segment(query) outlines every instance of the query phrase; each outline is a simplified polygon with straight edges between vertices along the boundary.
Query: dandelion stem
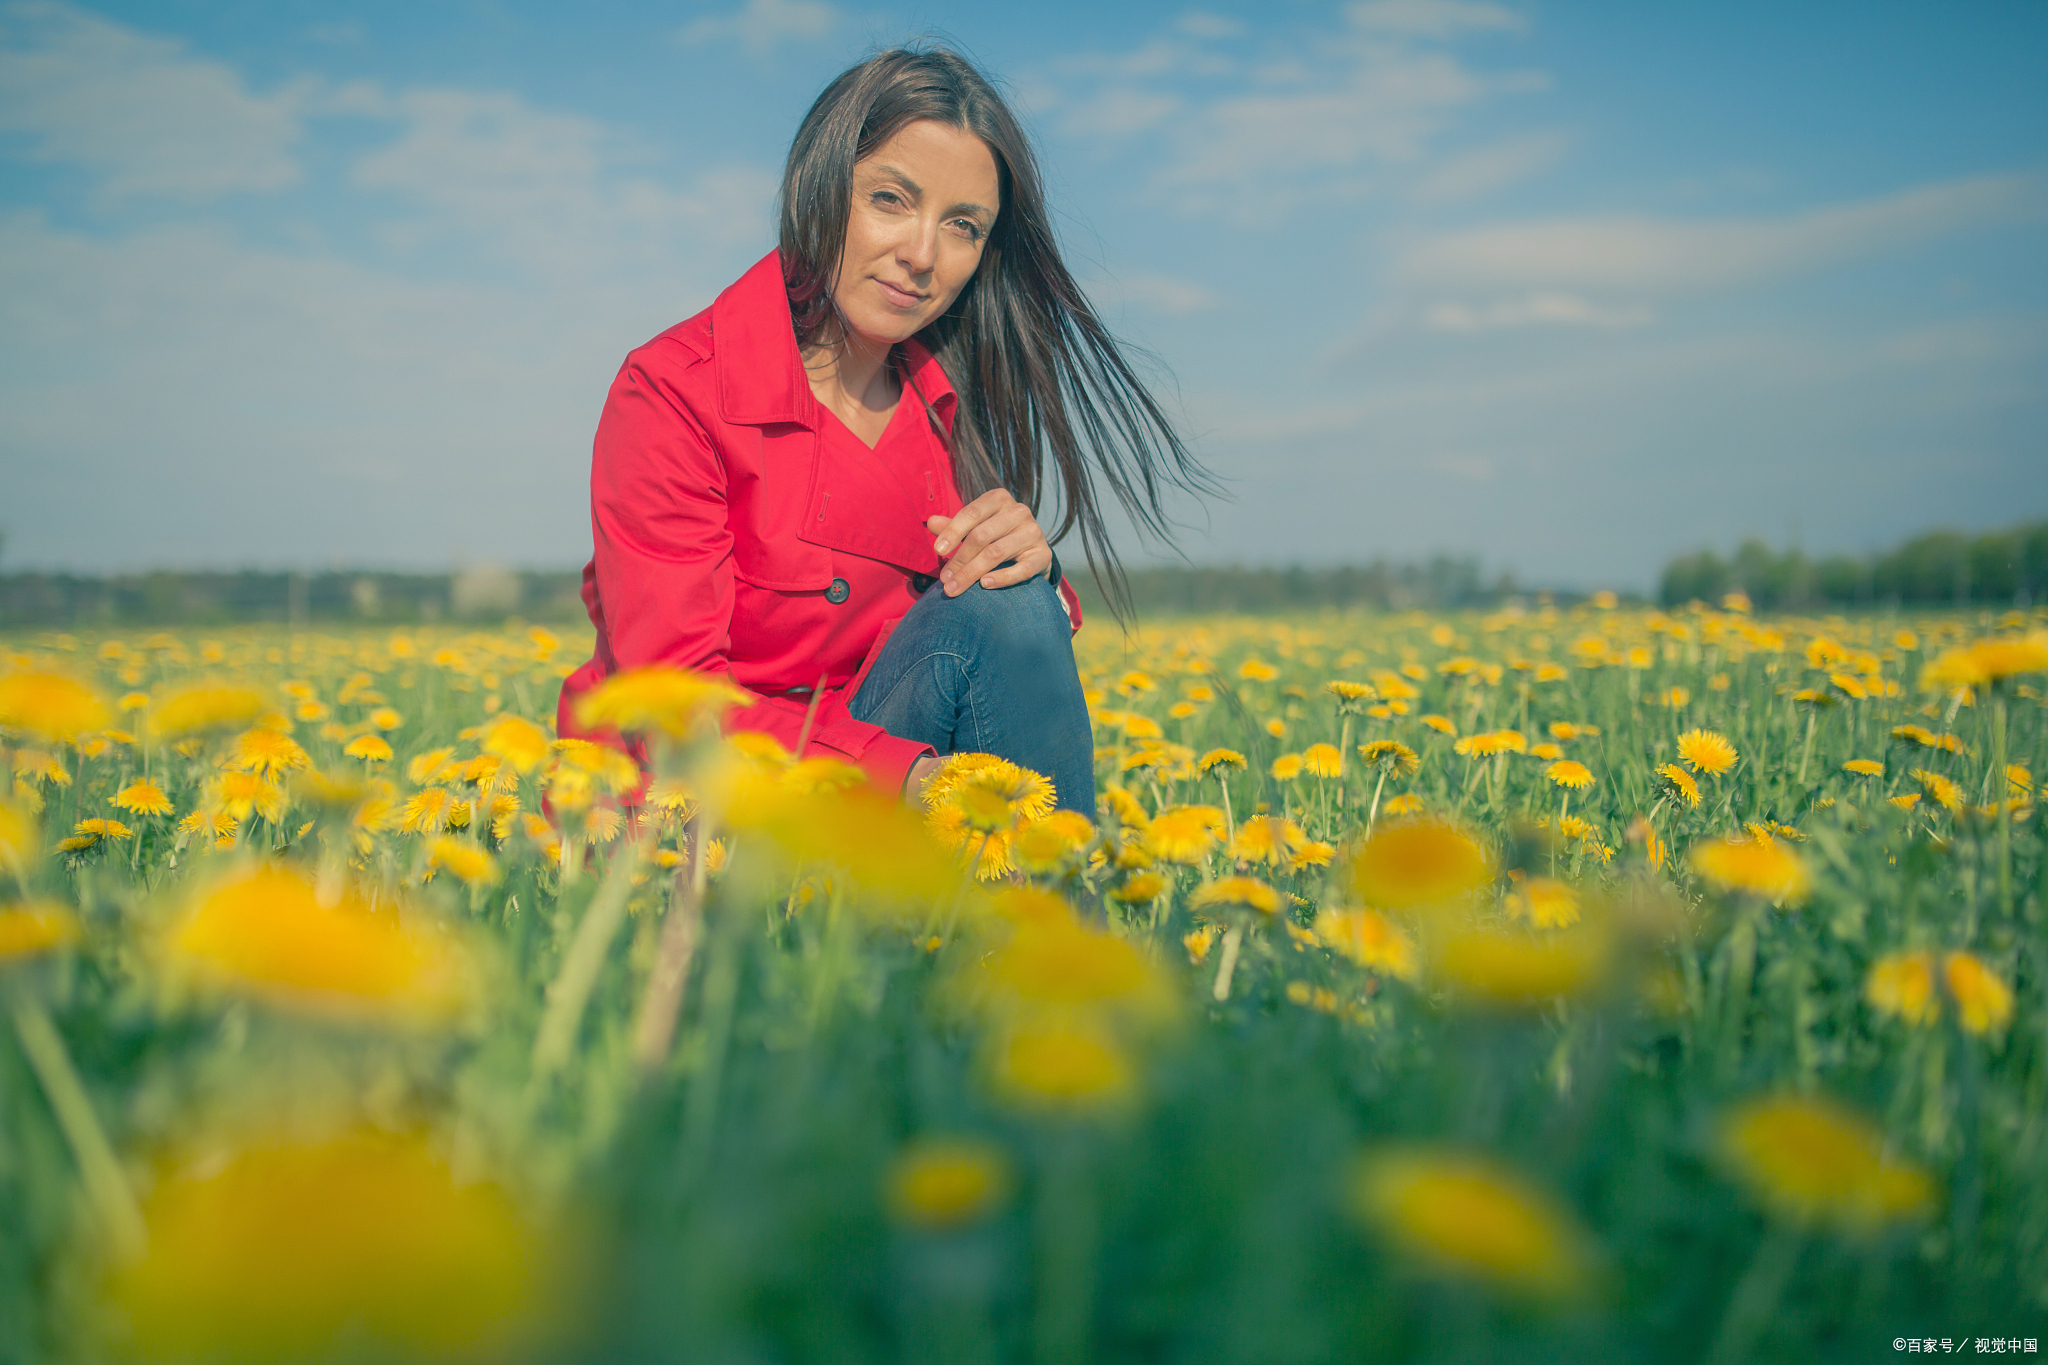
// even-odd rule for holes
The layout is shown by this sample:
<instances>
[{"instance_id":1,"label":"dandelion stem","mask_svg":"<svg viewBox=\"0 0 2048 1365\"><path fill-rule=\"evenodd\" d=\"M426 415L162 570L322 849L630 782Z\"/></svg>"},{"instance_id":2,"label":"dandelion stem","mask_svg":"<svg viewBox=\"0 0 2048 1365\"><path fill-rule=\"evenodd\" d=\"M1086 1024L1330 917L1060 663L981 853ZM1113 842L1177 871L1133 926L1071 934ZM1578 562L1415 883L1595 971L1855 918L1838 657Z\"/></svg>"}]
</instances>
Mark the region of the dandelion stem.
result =
<instances>
[{"instance_id":1,"label":"dandelion stem","mask_svg":"<svg viewBox=\"0 0 2048 1365\"><path fill-rule=\"evenodd\" d=\"M1234 926L1226 931L1223 938L1218 971L1212 993L1215 1001L1224 1002L1229 998L1232 979L1238 958L1243 932L1240 927Z\"/></svg>"},{"instance_id":2,"label":"dandelion stem","mask_svg":"<svg viewBox=\"0 0 2048 1365\"><path fill-rule=\"evenodd\" d=\"M1385 766L1381 766L1375 787L1372 801L1370 806L1366 830L1367 838L1371 836L1381 795L1388 770Z\"/></svg>"},{"instance_id":3,"label":"dandelion stem","mask_svg":"<svg viewBox=\"0 0 2048 1365\"><path fill-rule=\"evenodd\" d=\"M17 1037L76 1160L85 1189L117 1251L126 1256L142 1250L146 1232L135 1198L56 1028L40 1004L25 998L14 1001L12 1011Z\"/></svg>"},{"instance_id":4,"label":"dandelion stem","mask_svg":"<svg viewBox=\"0 0 2048 1365\"><path fill-rule=\"evenodd\" d=\"M1704 1358L1706 1365L1722 1365L1752 1358L1751 1347L1759 1330L1767 1323L1797 1265L1802 1247L1801 1239L1794 1231L1775 1227L1766 1234L1743 1276L1732 1293L1713 1346Z\"/></svg>"},{"instance_id":5,"label":"dandelion stem","mask_svg":"<svg viewBox=\"0 0 2048 1365\"><path fill-rule=\"evenodd\" d=\"M587 1001L602 970L611 943L625 919L632 878L644 855L646 841L630 836L613 856L612 863L576 930L554 982L547 989L547 1007L536 1036L529 1085L529 1099L536 1098L539 1086L570 1059Z\"/></svg>"},{"instance_id":6,"label":"dandelion stem","mask_svg":"<svg viewBox=\"0 0 2048 1365\"><path fill-rule=\"evenodd\" d=\"M708 833L701 821L692 844L691 864L677 873L671 885L671 907L658 943L656 961L649 977L634 1030L634 1059L643 1077L654 1072L667 1057L686 992L689 973L702 932L703 904L698 872L704 860Z\"/></svg>"}]
</instances>

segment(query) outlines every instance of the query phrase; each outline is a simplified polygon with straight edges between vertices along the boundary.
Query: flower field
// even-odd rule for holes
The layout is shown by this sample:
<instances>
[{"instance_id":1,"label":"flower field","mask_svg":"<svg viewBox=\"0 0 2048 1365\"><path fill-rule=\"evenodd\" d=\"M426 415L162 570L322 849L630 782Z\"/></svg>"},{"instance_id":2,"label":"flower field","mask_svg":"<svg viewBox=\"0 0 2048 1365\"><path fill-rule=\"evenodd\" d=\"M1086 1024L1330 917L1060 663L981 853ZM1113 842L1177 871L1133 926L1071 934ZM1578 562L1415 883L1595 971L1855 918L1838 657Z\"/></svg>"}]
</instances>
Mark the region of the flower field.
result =
<instances>
[{"instance_id":1,"label":"flower field","mask_svg":"<svg viewBox=\"0 0 2048 1365\"><path fill-rule=\"evenodd\" d=\"M839 764L716 730L727 690L678 673L625 674L585 703L646 757L552 736L556 690L587 644L541 630L22 636L0 642L0 1006L0 1360L1371 1361L1865 1360L1902 1349L2035 1352L2048 1320L2048 1054L2038 776L2047 764L2048 615L1758 619L1741 599L1660 615L1601 599L1498 615L1207 619L1076 637L1098 744L1096 819L1055 811L1044 779L988 757L957 757L914 809Z\"/></svg>"}]
</instances>

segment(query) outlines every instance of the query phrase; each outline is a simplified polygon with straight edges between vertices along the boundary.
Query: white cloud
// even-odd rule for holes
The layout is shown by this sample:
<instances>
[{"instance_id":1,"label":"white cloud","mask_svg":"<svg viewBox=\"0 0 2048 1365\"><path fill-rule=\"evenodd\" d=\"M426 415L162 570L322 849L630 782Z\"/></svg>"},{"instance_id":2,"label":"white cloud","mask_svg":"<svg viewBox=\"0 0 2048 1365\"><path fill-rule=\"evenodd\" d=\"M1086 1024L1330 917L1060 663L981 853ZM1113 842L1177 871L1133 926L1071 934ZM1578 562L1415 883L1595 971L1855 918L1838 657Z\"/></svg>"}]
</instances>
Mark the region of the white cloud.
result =
<instances>
[{"instance_id":1,"label":"white cloud","mask_svg":"<svg viewBox=\"0 0 2048 1365\"><path fill-rule=\"evenodd\" d=\"M1642 217L1594 217L1507 224L1444 235L1412 249L1396 266L1396 276L1419 288L1524 290L1534 288L1599 291L1658 297L1714 291L1890 251L1981 227L2048 217L2048 180L2033 172L1944 182L1912 188L1888 196L1776 218L1683 220Z\"/></svg>"},{"instance_id":2,"label":"white cloud","mask_svg":"<svg viewBox=\"0 0 2048 1365\"><path fill-rule=\"evenodd\" d=\"M1237 37L1246 32L1245 25L1240 21L1229 17L1201 11L1189 11L1180 16L1175 25L1180 31L1198 38L1213 39Z\"/></svg>"},{"instance_id":3,"label":"white cloud","mask_svg":"<svg viewBox=\"0 0 2048 1365\"><path fill-rule=\"evenodd\" d=\"M1471 31L1522 31L1528 23L1520 14L1501 5L1473 0L1360 0L1345 7L1348 20L1361 31L1397 34L1414 37L1445 38Z\"/></svg>"},{"instance_id":4,"label":"white cloud","mask_svg":"<svg viewBox=\"0 0 2048 1365\"><path fill-rule=\"evenodd\" d=\"M1416 183L1411 195L1423 204L1444 204L1474 199L1523 181L1553 166L1567 149L1570 140L1561 132L1549 130L1518 135L1453 157L1428 170Z\"/></svg>"},{"instance_id":5,"label":"white cloud","mask_svg":"<svg viewBox=\"0 0 2048 1365\"><path fill-rule=\"evenodd\" d=\"M296 84L259 97L225 64L188 55L180 43L144 34L61 3L21 3L0 10L0 131L25 137L34 160L80 164L99 175L101 194L112 199L147 195L198 202L232 193L274 191L299 183L302 173L292 151L301 134L300 116L311 87Z\"/></svg>"},{"instance_id":6,"label":"white cloud","mask_svg":"<svg viewBox=\"0 0 2048 1365\"><path fill-rule=\"evenodd\" d=\"M1080 105L1071 107L1063 123L1067 131L1078 136L1100 135L1123 136L1143 131L1163 123L1183 107L1184 102L1179 96L1123 87L1113 87L1100 92Z\"/></svg>"},{"instance_id":7,"label":"white cloud","mask_svg":"<svg viewBox=\"0 0 2048 1365\"><path fill-rule=\"evenodd\" d=\"M1121 276L1105 276L1088 282L1084 291L1097 306L1145 310L1175 317L1209 311L1217 306L1218 300L1212 291L1198 283L1165 275L1140 273Z\"/></svg>"},{"instance_id":8,"label":"white cloud","mask_svg":"<svg viewBox=\"0 0 2048 1365\"><path fill-rule=\"evenodd\" d=\"M1424 324L1433 330L1455 332L1487 331L1536 325L1559 325L1613 328L1640 326L1652 321L1655 314L1641 306L1604 306L1573 294L1544 291L1476 307L1458 302L1444 302L1433 305L1424 313Z\"/></svg>"},{"instance_id":9,"label":"white cloud","mask_svg":"<svg viewBox=\"0 0 2048 1365\"><path fill-rule=\"evenodd\" d=\"M765 55L782 43L812 41L825 37L835 28L841 16L838 7L823 0L746 0L739 10L727 15L705 15L680 28L675 35L680 42L693 45L733 38L755 56Z\"/></svg>"}]
</instances>

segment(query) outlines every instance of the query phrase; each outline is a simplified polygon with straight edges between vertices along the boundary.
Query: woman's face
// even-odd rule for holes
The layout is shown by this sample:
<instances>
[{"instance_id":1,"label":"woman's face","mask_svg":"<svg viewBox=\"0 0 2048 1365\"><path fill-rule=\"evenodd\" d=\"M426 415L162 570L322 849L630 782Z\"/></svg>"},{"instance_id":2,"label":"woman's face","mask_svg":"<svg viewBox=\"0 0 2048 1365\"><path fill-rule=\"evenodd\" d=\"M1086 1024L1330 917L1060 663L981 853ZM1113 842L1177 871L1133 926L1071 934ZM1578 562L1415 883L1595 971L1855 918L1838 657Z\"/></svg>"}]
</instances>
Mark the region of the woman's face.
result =
<instances>
[{"instance_id":1,"label":"woman's face","mask_svg":"<svg viewBox=\"0 0 2048 1365\"><path fill-rule=\"evenodd\" d=\"M855 166L845 244L833 297L853 333L871 342L890 344L910 338L947 310L974 274L999 210L999 180L993 156L981 139L963 129L922 119L908 124Z\"/></svg>"}]
</instances>

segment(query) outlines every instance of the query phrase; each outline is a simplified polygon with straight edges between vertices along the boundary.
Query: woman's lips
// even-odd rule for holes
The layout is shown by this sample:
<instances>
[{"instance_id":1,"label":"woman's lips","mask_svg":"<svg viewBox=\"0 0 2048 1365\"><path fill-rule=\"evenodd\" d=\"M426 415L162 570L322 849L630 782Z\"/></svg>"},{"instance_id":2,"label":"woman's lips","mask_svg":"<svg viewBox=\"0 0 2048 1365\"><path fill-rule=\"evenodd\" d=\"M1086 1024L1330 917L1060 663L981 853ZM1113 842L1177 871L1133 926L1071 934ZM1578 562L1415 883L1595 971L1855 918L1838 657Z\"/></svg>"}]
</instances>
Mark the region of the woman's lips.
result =
<instances>
[{"instance_id":1,"label":"woman's lips","mask_svg":"<svg viewBox=\"0 0 2048 1365\"><path fill-rule=\"evenodd\" d=\"M877 282L883 290L886 301L900 308L913 307L922 302L923 296L912 292L906 291L878 278Z\"/></svg>"}]
</instances>

